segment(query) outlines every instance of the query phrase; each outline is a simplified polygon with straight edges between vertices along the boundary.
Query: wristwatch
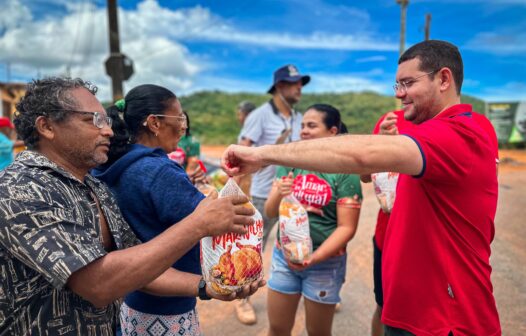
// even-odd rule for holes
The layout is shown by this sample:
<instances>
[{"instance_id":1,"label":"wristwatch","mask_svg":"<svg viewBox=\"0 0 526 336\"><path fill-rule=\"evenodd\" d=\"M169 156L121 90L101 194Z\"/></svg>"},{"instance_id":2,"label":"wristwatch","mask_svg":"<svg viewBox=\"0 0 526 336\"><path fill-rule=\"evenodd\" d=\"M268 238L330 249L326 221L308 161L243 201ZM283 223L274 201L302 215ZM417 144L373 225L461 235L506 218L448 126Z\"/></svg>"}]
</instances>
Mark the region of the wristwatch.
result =
<instances>
[{"instance_id":1,"label":"wristwatch","mask_svg":"<svg viewBox=\"0 0 526 336\"><path fill-rule=\"evenodd\" d=\"M201 300L211 300L211 299L210 295L209 297L206 291L206 283L203 277L201 277L201 278L198 285L198 296L200 299Z\"/></svg>"}]
</instances>

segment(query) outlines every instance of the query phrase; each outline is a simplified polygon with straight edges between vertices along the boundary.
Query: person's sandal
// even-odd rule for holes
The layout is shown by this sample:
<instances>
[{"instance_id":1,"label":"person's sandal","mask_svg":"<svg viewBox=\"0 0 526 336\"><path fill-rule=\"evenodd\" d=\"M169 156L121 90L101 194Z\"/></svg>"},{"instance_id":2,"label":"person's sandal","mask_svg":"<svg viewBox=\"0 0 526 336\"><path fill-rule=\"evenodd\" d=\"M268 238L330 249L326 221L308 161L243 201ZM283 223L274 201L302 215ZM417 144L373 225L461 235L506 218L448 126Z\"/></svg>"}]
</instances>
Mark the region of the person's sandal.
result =
<instances>
[{"instance_id":1,"label":"person's sandal","mask_svg":"<svg viewBox=\"0 0 526 336\"><path fill-rule=\"evenodd\" d=\"M257 322L257 318L253 307L248 299L243 299L236 302L235 307L237 317L240 322L247 325L251 325L256 323Z\"/></svg>"}]
</instances>

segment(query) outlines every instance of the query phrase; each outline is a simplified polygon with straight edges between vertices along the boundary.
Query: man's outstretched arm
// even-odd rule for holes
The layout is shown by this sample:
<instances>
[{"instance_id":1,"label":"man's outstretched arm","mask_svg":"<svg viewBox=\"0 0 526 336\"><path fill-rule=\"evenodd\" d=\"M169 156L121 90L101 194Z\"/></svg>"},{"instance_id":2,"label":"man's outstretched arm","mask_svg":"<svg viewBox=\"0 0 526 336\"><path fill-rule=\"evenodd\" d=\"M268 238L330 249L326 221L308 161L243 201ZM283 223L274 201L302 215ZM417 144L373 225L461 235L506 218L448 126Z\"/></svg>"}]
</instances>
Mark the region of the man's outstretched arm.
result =
<instances>
[{"instance_id":1,"label":"man's outstretched arm","mask_svg":"<svg viewBox=\"0 0 526 336\"><path fill-rule=\"evenodd\" d=\"M222 162L222 168L230 175L237 175L255 172L262 167L272 164L331 173L341 173L368 174L376 172L389 171L413 175L421 173L423 166L423 159L419 148L415 141L404 135L346 135L342 136L302 141L280 145L270 145L258 147L230 146L223 155Z\"/></svg>"}]
</instances>

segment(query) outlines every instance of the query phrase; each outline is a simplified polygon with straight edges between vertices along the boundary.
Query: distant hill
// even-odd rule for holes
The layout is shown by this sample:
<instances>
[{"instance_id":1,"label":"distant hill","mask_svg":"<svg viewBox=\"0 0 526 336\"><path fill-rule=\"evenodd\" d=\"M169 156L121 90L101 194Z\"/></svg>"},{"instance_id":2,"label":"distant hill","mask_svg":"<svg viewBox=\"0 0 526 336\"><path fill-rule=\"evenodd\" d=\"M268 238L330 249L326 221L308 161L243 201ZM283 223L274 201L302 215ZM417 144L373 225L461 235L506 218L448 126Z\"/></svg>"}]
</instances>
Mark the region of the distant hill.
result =
<instances>
[{"instance_id":1,"label":"distant hill","mask_svg":"<svg viewBox=\"0 0 526 336\"><path fill-rule=\"evenodd\" d=\"M249 100L258 106L269 99L269 95L246 93L228 93L217 91L204 91L180 98L183 108L190 116L192 132L200 139L202 143L210 145L235 143L240 129L235 114L238 103L244 100ZM349 93L340 93L304 94L296 109L302 112L309 106L315 103L328 103L338 108L342 114L342 117L351 134L367 134L371 132L376 122L383 113L395 109L396 104L395 97L382 95L373 92ZM472 104L475 111L484 112L484 101L468 96L462 96L462 102Z\"/></svg>"}]
</instances>

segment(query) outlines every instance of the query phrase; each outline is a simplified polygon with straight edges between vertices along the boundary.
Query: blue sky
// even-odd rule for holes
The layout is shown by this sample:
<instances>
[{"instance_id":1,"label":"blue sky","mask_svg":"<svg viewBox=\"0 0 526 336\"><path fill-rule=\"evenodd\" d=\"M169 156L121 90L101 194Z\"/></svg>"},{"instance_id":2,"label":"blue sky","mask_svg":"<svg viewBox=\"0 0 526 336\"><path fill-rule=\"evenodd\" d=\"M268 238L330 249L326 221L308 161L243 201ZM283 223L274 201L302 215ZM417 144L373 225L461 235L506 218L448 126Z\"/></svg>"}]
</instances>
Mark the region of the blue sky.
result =
<instances>
[{"instance_id":1,"label":"blue sky","mask_svg":"<svg viewBox=\"0 0 526 336\"><path fill-rule=\"evenodd\" d=\"M271 83L273 70L286 63L296 64L301 72L312 75L312 82L305 87L305 92L337 92L370 90L391 96L399 49L400 9L395 0L346 1L319 0L243 1L219 0L211 1L119 0L119 22L121 37L121 50L135 61L135 74L125 85L126 90L141 83L157 83L168 87L180 95L202 90L216 89L231 92L265 92ZM38 76L69 74L91 80L100 87L100 98L107 101L110 96L110 79L106 76L102 63L108 55L106 0L0 0L3 12L0 18L0 81L10 80L25 81ZM464 93L490 101L526 100L526 0L411 0L407 10L406 47L423 40L425 15L431 13L431 38L447 40L459 46L465 62Z\"/></svg>"}]
</instances>

